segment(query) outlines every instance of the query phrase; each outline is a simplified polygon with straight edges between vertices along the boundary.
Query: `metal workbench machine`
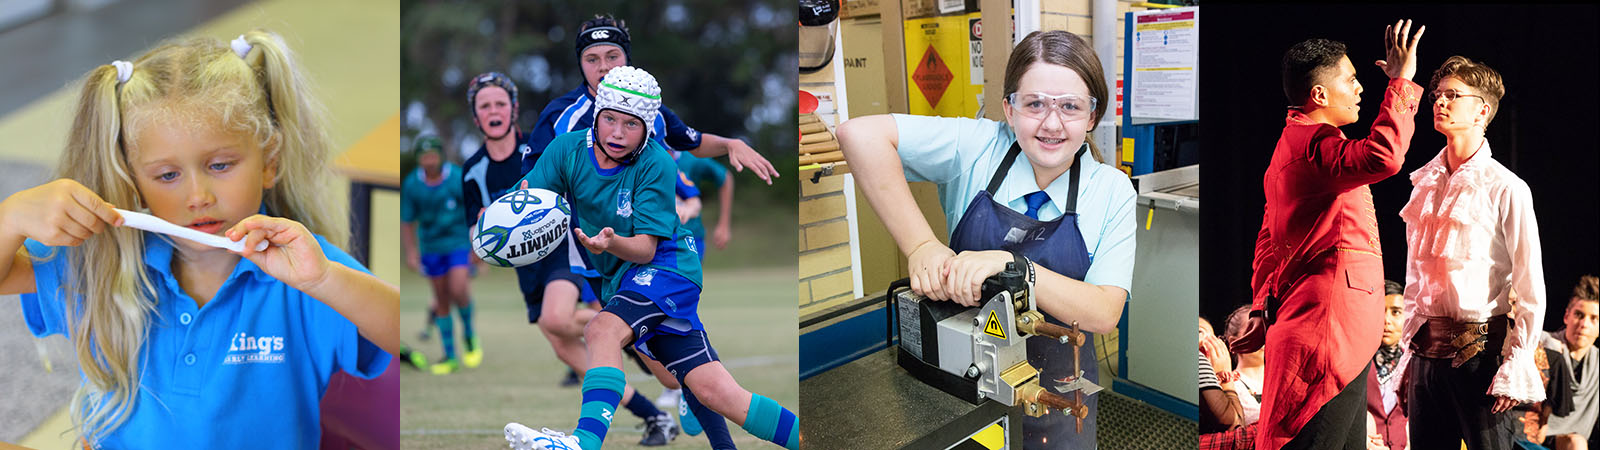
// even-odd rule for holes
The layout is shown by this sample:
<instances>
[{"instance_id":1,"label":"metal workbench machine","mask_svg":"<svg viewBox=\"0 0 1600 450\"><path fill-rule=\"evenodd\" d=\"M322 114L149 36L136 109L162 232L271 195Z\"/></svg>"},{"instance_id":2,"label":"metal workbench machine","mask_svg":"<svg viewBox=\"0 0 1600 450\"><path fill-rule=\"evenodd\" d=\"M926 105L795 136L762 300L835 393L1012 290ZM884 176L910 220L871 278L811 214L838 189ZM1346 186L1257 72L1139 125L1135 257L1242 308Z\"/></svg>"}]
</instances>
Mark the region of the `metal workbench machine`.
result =
<instances>
[{"instance_id":1,"label":"metal workbench machine","mask_svg":"<svg viewBox=\"0 0 1600 450\"><path fill-rule=\"evenodd\" d=\"M1005 271L985 281L979 307L966 307L948 301L930 301L911 292L905 279L892 284L886 292L834 313L803 321L803 334L820 336L812 343L837 338L847 341L863 327L882 333L886 346L853 360L849 354L833 361L843 363L804 377L801 383L801 407L807 417L801 423L807 447L875 449L1021 448L1021 417L1058 413L1077 417L1079 432L1086 414L1085 397L1102 390L1099 386L1082 378L1082 372L1061 383L1041 384L1037 370L1027 362L1026 341L1029 336L1045 336L1073 346L1075 359L1086 337L1074 324L1064 327L1047 323L1030 293L1023 274L1009 264Z\"/></svg>"}]
</instances>

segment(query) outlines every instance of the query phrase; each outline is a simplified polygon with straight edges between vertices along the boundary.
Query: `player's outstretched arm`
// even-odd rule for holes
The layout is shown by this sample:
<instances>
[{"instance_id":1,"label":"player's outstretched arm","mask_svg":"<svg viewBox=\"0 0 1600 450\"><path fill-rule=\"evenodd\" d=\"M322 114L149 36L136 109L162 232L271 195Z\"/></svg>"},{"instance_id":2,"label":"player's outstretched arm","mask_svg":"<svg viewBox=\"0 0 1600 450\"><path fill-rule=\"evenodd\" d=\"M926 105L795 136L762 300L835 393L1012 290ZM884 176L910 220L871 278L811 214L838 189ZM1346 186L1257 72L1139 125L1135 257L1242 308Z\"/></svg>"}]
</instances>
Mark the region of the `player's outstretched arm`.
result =
<instances>
[{"instance_id":1,"label":"player's outstretched arm","mask_svg":"<svg viewBox=\"0 0 1600 450\"><path fill-rule=\"evenodd\" d=\"M758 177L770 185L773 179L780 176L771 163L752 148L741 140L724 137L709 133L703 133L700 146L689 152L695 156L705 158L727 155L729 162L737 172L748 168Z\"/></svg>"}]
</instances>

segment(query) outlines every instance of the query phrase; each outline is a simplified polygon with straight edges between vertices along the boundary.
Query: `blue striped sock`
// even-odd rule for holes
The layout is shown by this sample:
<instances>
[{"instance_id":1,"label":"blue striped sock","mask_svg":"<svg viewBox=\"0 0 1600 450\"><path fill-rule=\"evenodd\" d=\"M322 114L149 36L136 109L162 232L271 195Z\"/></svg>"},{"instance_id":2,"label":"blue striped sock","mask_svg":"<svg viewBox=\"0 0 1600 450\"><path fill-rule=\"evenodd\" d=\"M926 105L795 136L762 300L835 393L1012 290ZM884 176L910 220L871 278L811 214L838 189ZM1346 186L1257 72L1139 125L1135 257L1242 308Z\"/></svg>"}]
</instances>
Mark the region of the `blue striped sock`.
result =
<instances>
[{"instance_id":1,"label":"blue striped sock","mask_svg":"<svg viewBox=\"0 0 1600 450\"><path fill-rule=\"evenodd\" d=\"M601 448L604 438L608 431L625 387L625 375L619 368L602 366L589 369L584 377L582 391L582 403L579 421L573 435L578 438L580 447L585 450L597 450Z\"/></svg>"},{"instance_id":2,"label":"blue striped sock","mask_svg":"<svg viewBox=\"0 0 1600 450\"><path fill-rule=\"evenodd\" d=\"M444 352L447 359L456 359L454 340L453 320L450 315L446 315L435 318L435 322L438 328Z\"/></svg>"},{"instance_id":3,"label":"blue striped sock","mask_svg":"<svg viewBox=\"0 0 1600 450\"><path fill-rule=\"evenodd\" d=\"M798 450L798 421L794 414L774 401L758 394L753 394L743 428L754 436L767 440L791 450Z\"/></svg>"}]
</instances>

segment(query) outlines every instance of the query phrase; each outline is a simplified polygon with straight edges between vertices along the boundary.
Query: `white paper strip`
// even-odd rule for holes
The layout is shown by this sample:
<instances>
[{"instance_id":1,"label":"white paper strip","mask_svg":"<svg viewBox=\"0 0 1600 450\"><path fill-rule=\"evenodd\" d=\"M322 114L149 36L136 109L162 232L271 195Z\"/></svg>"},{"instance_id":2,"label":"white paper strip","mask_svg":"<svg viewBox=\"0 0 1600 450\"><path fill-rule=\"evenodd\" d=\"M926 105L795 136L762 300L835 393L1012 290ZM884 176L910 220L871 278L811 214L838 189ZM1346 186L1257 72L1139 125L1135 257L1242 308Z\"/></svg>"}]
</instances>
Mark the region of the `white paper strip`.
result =
<instances>
[{"instance_id":1,"label":"white paper strip","mask_svg":"<svg viewBox=\"0 0 1600 450\"><path fill-rule=\"evenodd\" d=\"M123 217L125 226L152 232L166 234L186 239L209 246L240 252L244 250L243 241L230 241L224 237L205 233L189 228L176 225L154 216L142 213L119 209L114 210ZM266 241L262 241L257 245L256 252L264 251L270 244Z\"/></svg>"}]
</instances>

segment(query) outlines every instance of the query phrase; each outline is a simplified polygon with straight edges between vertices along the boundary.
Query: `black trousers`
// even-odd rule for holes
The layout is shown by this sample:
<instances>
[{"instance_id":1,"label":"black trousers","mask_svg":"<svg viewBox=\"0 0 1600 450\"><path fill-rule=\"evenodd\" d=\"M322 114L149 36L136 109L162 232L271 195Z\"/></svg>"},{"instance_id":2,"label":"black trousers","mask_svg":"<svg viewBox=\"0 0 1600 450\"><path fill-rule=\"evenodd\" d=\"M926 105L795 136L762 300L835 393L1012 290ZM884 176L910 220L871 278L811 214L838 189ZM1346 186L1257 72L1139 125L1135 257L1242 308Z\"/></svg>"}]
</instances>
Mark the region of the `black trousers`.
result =
<instances>
[{"instance_id":1,"label":"black trousers","mask_svg":"<svg viewBox=\"0 0 1600 450\"><path fill-rule=\"evenodd\" d=\"M1366 446L1366 397L1367 379L1371 361L1362 369L1360 375L1319 409L1309 421L1283 449L1288 450L1331 450L1335 449L1352 450L1364 450Z\"/></svg>"},{"instance_id":2,"label":"black trousers","mask_svg":"<svg viewBox=\"0 0 1600 450\"><path fill-rule=\"evenodd\" d=\"M1500 366L1497 351L1485 351L1457 367L1451 367L1452 360L1414 356L1409 367L1411 375L1407 414L1411 448L1422 450L1442 449L1459 450L1462 440L1470 450L1508 450L1514 448L1513 441L1521 427L1512 410L1496 414L1491 413L1495 398L1487 394L1491 383Z\"/></svg>"}]
</instances>

